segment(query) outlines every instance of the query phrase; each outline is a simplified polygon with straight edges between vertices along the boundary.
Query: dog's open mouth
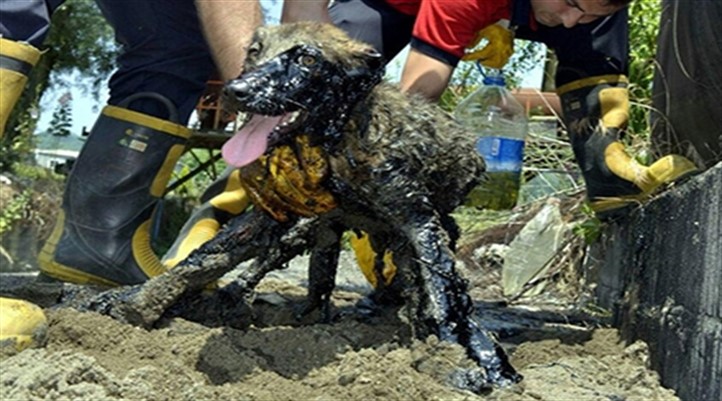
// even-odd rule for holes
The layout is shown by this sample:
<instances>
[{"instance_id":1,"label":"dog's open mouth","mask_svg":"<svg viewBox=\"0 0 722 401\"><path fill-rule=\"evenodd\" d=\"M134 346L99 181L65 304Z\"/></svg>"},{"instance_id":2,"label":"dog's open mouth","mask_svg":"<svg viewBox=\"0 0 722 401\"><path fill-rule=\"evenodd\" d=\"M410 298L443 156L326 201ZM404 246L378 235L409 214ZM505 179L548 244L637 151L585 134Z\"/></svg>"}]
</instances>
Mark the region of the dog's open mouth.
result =
<instances>
[{"instance_id":1,"label":"dog's open mouth","mask_svg":"<svg viewBox=\"0 0 722 401\"><path fill-rule=\"evenodd\" d=\"M305 118L305 113L301 111L294 111L275 116L270 116L258 114L252 114L250 119L222 146L222 156L229 165L236 167L242 167L251 163L264 154L271 147L283 141L283 135L299 127Z\"/></svg>"}]
</instances>

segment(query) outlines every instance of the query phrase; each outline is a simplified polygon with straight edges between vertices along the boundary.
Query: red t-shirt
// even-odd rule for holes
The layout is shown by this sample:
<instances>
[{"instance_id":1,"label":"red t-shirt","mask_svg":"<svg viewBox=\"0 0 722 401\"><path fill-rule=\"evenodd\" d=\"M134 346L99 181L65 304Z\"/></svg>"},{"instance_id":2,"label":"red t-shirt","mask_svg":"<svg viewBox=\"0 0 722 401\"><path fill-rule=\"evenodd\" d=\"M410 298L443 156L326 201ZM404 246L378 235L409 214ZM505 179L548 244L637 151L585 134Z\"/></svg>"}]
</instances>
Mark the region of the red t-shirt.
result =
<instances>
[{"instance_id":1,"label":"red t-shirt","mask_svg":"<svg viewBox=\"0 0 722 401\"><path fill-rule=\"evenodd\" d=\"M413 37L444 52L459 58L464 55L464 50L475 37L477 32L485 27L495 23L501 19L510 19L511 13L511 0L385 0L390 6L407 15L416 15L416 19L412 34Z\"/></svg>"}]
</instances>

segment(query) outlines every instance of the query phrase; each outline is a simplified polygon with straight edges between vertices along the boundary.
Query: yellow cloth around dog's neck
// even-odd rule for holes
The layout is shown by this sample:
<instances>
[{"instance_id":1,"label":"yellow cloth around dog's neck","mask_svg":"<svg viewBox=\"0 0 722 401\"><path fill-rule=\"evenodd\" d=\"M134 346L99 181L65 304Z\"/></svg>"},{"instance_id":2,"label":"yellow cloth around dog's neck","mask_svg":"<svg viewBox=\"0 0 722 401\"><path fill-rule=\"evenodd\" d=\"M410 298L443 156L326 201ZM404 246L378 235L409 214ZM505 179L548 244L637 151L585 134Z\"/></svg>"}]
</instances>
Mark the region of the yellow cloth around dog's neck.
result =
<instances>
[{"instance_id":1,"label":"yellow cloth around dog's neck","mask_svg":"<svg viewBox=\"0 0 722 401\"><path fill-rule=\"evenodd\" d=\"M287 221L290 213L307 217L315 216L329 211L336 207L336 202L332 194L321 185L324 179L328 176L329 170L328 163L325 152L319 147L310 146L308 136L298 136L296 140L296 151L290 146L286 145L275 148L270 155L265 155L249 165L240 169L241 175L241 182L254 205L261 208L269 213L278 221Z\"/></svg>"}]
</instances>

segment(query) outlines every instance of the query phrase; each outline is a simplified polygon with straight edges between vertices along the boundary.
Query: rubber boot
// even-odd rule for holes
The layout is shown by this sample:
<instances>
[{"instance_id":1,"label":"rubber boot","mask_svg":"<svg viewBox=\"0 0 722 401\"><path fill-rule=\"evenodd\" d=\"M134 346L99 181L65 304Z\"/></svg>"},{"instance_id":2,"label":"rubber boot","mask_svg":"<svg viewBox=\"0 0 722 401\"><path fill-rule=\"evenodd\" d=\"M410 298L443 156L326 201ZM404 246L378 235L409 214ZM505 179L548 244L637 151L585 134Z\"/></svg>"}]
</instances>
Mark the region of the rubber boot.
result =
<instances>
[{"instance_id":1,"label":"rubber boot","mask_svg":"<svg viewBox=\"0 0 722 401\"><path fill-rule=\"evenodd\" d=\"M154 93L141 93L130 97L118 106L106 106L96 122L86 143L69 176L63 198L62 209L53 232L38 256L42 273L53 278L80 284L87 283L114 286L140 283L165 271L151 246L150 231L153 211L158 201L163 195L175 164L183 152L191 130L179 124L123 108L134 100L143 97L152 97L162 102L169 108L170 120L177 120L174 106L166 99Z\"/></svg>"},{"instance_id":2,"label":"rubber boot","mask_svg":"<svg viewBox=\"0 0 722 401\"><path fill-rule=\"evenodd\" d=\"M664 185L678 180L697 171L695 164L689 160L679 155L667 155L648 166L642 165L629 156L619 138L627 126L629 105L626 77L613 75L589 78L564 85L558 89L564 111L564 116L575 156L580 167L586 184L587 197L591 207L599 217L603 219L616 217L625 213L628 206L639 204Z\"/></svg>"},{"instance_id":3,"label":"rubber boot","mask_svg":"<svg viewBox=\"0 0 722 401\"><path fill-rule=\"evenodd\" d=\"M37 62L41 54L39 50L28 44L0 38L0 139L4 134L7 121L28 80L28 75Z\"/></svg>"},{"instance_id":4,"label":"rubber boot","mask_svg":"<svg viewBox=\"0 0 722 401\"><path fill-rule=\"evenodd\" d=\"M221 226L233 217L241 214L250 205L250 199L241 185L239 169L229 168L200 196L202 203L192 214L181 230L173 244L163 258L162 263L167 268L173 268L193 251L215 236Z\"/></svg>"}]
</instances>

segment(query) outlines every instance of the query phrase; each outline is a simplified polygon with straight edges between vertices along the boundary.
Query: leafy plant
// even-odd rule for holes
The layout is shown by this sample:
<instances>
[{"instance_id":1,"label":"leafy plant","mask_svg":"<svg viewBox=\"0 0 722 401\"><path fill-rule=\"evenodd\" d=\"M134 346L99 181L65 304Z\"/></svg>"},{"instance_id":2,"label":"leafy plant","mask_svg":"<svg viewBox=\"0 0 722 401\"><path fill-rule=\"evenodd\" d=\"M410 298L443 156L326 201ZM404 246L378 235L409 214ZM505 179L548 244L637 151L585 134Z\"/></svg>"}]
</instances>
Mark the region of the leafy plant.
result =
<instances>
[{"instance_id":1,"label":"leafy plant","mask_svg":"<svg viewBox=\"0 0 722 401\"><path fill-rule=\"evenodd\" d=\"M584 218L577 222L573 227L573 232L578 236L583 238L586 244L591 244L597 241L597 239L601 236L602 230L602 222L595 215L589 204L583 202L581 211L584 216Z\"/></svg>"},{"instance_id":2,"label":"leafy plant","mask_svg":"<svg viewBox=\"0 0 722 401\"><path fill-rule=\"evenodd\" d=\"M15 222L23 219L24 213L31 198L31 190L25 190L4 205L0 213L0 235L9 231L13 224Z\"/></svg>"},{"instance_id":3,"label":"leafy plant","mask_svg":"<svg viewBox=\"0 0 722 401\"><path fill-rule=\"evenodd\" d=\"M650 134L649 114L651 110L652 84L654 72L657 38L661 9L661 1L633 1L629 7L629 38L630 60L629 73L630 119L627 131L631 139L646 142Z\"/></svg>"}]
</instances>

